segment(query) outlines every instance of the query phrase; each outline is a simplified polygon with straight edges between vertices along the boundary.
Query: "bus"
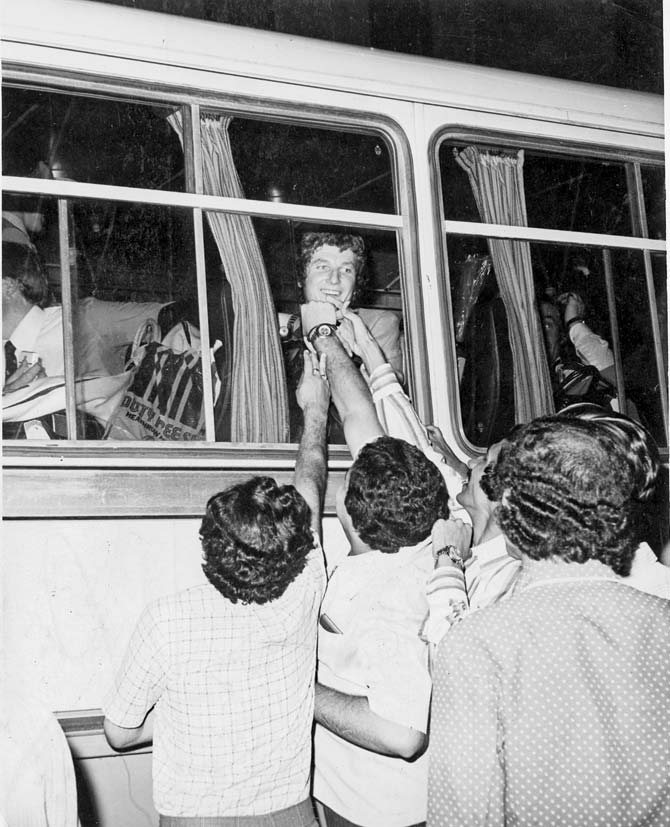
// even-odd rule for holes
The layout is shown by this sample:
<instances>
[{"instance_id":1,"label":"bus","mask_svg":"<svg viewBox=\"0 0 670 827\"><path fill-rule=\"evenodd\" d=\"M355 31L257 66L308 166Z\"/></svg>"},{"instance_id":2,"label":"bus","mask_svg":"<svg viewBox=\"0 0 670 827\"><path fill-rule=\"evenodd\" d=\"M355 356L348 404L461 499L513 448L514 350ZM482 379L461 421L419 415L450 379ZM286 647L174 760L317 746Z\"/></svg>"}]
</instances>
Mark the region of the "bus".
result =
<instances>
[{"instance_id":1,"label":"bus","mask_svg":"<svg viewBox=\"0 0 670 827\"><path fill-rule=\"evenodd\" d=\"M644 422L668 460L667 329L663 100L660 96L331 43L83 0L25 0L5 5L2 12L3 240L32 249L44 264L62 369L3 395L3 608L6 669L23 678L58 715L76 760L82 825L158 824L150 789L150 749L115 755L102 736L101 704L140 610L153 598L202 581L198 529L205 502L215 492L257 473L290 482L297 447L290 360L302 342L299 324L301 239L310 231L362 236L368 254L359 312L393 323L403 385L424 422L436 425L463 462L481 455L514 425L574 401L600 398ZM585 325L608 354L609 382L582 359L579 380L556 381L556 361L543 326L543 306L564 310L571 295L579 296ZM169 424L164 410L150 413L136 384L150 351L189 369L196 416ZM335 495L351 459L334 427L330 439L323 545L334 556L346 541L335 516ZM666 480L659 487L651 542L658 551L667 540L668 497ZM559 347L570 351L569 331L562 330Z\"/></svg>"}]
</instances>

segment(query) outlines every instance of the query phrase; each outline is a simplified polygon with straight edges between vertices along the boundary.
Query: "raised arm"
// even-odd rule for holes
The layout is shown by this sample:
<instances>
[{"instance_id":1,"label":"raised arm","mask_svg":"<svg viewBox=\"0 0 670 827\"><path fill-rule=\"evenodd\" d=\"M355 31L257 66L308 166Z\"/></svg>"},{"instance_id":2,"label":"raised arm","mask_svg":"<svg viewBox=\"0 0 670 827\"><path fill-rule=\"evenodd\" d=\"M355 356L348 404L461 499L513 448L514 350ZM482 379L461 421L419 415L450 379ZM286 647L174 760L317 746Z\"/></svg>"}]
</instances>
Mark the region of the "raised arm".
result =
<instances>
[{"instance_id":1,"label":"raised arm","mask_svg":"<svg viewBox=\"0 0 670 827\"><path fill-rule=\"evenodd\" d=\"M325 302L310 302L302 307L303 321L303 328L308 334L316 328L332 326L331 335L313 335L310 343L319 356L325 355L327 373L333 399L342 420L346 442L354 458L362 446L385 434L377 416L370 391L364 378L356 367L342 344L334 333L334 308Z\"/></svg>"},{"instance_id":2,"label":"raised arm","mask_svg":"<svg viewBox=\"0 0 670 827\"><path fill-rule=\"evenodd\" d=\"M312 514L312 528L321 536L321 518L327 471L326 452L326 429L327 415L330 399L330 392L325 371L325 356L321 361L307 350L303 353L304 369L296 394L297 400L303 412L304 426L295 466L294 485L310 507Z\"/></svg>"}]
</instances>

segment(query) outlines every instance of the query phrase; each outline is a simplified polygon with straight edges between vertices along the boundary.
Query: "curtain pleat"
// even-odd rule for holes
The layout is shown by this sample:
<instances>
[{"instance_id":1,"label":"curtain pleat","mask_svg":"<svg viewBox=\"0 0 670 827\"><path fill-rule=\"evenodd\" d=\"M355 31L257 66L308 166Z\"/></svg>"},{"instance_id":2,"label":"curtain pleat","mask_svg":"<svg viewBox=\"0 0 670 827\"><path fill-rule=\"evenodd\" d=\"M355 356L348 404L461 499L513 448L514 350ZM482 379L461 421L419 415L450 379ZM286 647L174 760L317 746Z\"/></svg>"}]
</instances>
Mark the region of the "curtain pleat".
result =
<instances>
[{"instance_id":1,"label":"curtain pleat","mask_svg":"<svg viewBox=\"0 0 670 827\"><path fill-rule=\"evenodd\" d=\"M549 371L545 354L543 335L537 311L529 242L504 239L487 239L501 297L507 312L511 348L514 358L515 413L517 422L526 422L538 416L554 412L554 406ZM523 176L524 153L521 149L516 155L482 152L476 146L469 146L460 152L454 148L455 159L467 173L482 222L527 227L527 220Z\"/></svg>"},{"instance_id":2,"label":"curtain pleat","mask_svg":"<svg viewBox=\"0 0 670 827\"><path fill-rule=\"evenodd\" d=\"M230 284L234 314L231 416L231 442L286 442L289 437L289 413L284 366L274 305L262 256L251 218L243 215L207 211L206 215L220 255L226 277ZM234 163L228 130L232 117L201 115L201 125L204 194L243 198L244 194ZM168 120L183 144L182 113L178 111L169 116Z\"/></svg>"}]
</instances>

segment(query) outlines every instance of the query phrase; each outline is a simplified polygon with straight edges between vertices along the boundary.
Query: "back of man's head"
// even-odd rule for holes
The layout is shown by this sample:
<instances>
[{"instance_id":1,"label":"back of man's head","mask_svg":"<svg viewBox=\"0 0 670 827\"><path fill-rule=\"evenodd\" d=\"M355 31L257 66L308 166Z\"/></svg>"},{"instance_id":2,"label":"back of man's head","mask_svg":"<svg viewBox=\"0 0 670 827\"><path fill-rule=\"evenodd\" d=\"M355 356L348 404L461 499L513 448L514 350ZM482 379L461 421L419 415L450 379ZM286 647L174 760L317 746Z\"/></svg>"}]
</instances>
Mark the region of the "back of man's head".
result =
<instances>
[{"instance_id":1,"label":"back of man's head","mask_svg":"<svg viewBox=\"0 0 670 827\"><path fill-rule=\"evenodd\" d=\"M2 247L2 277L16 281L23 297L31 304L44 307L48 304L49 292L48 284L38 257L33 249L24 245L3 240Z\"/></svg>"},{"instance_id":2,"label":"back of man's head","mask_svg":"<svg viewBox=\"0 0 670 827\"><path fill-rule=\"evenodd\" d=\"M278 486L270 477L256 477L213 496L208 502L200 530L204 561L202 568L209 581L221 594L232 602L263 604L281 596L304 568L308 554L314 547L310 508L293 485Z\"/></svg>"},{"instance_id":3,"label":"back of man's head","mask_svg":"<svg viewBox=\"0 0 670 827\"><path fill-rule=\"evenodd\" d=\"M502 448L495 466L487 475L487 481L493 495L501 503L496 511L497 521L507 538L521 553L534 560L556 557L571 562L583 563L591 559L602 561L622 577L628 575L638 541L634 509L630 499L631 483L631 467L620 457L617 443L608 430L597 423L554 416L541 418L513 430Z\"/></svg>"},{"instance_id":4,"label":"back of man's head","mask_svg":"<svg viewBox=\"0 0 670 827\"><path fill-rule=\"evenodd\" d=\"M608 430L618 447L621 457L630 465L632 486L630 493L631 499L647 502L654 492L661 462L657 445L648 430L640 423L623 414L602 408L596 405L587 403L577 403L560 411L560 417L574 418L597 422Z\"/></svg>"},{"instance_id":5,"label":"back of man's head","mask_svg":"<svg viewBox=\"0 0 670 827\"><path fill-rule=\"evenodd\" d=\"M436 519L449 517L448 495L444 479L437 468L419 449L403 440L385 436L365 445L359 453L349 472L344 504L354 528L360 537L370 548L389 553L397 552L400 547L415 545L428 537Z\"/></svg>"}]
</instances>

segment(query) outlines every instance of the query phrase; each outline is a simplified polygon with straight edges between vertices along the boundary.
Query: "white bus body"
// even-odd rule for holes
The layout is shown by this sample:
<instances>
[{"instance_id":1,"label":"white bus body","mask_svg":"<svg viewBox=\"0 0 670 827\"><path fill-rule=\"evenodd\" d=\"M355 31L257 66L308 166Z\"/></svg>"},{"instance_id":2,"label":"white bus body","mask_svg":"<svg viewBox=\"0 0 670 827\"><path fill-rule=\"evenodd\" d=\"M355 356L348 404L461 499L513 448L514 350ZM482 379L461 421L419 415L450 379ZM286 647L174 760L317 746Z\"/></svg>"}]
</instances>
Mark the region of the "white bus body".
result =
<instances>
[{"instance_id":1,"label":"white bus body","mask_svg":"<svg viewBox=\"0 0 670 827\"><path fill-rule=\"evenodd\" d=\"M591 252L590 271L613 255L615 267L603 266L598 287L621 390L625 393L628 337L617 299L624 257L645 298L646 321L635 318L648 340L644 358L653 367L656 384L644 398L658 440L667 448L667 364L664 283L665 219L653 215L646 188L661 186L664 145L663 100L657 96L304 39L80 0L26 0L5 4L2 12L3 108L3 192L10 198L40 198L53 207L52 239L61 249L54 268L63 292L66 360L73 357L70 302L75 268L67 257L74 231L69 204L104 204L104 210L131 201L158 215L192 213L194 232L193 283L201 319L207 319L207 252L203 247L202 212L210 210L253 216L257 227L294 228L297 224L357 228L388 245L389 278L378 283L377 305L403 315L405 374L409 392L424 420L438 425L463 460L482 452L486 438L477 439L478 398L468 421L459 385L467 359L455 331L455 278L470 240L511 237L529 243L549 274L560 250ZM206 498L232 482L258 472L289 481L296 447L280 443L220 441L209 411L206 438L198 442L115 442L78 439L72 424L62 440L8 439L4 442L3 616L6 670L22 677L63 720L100 825L158 824L151 804L148 751L119 758L106 747L100 728L100 706L138 614L149 599L200 581L198 525ZM375 201L323 203L224 196L207 192L196 169L182 191L57 174L44 178L13 167L4 136L10 119L16 135L37 95L43 100L96 100L179 108L197 120L200 110L219 111L262 126L276 124L317 135L336 132L377 142L395 208L377 209ZM546 162L548 184L556 164L584 164L581 181L596 205L619 193L607 219L589 226L534 224L530 209L527 228L462 216L448 201L456 172L444 170L453 145L522 150L537 166ZM334 495L349 461L345 448L334 446L330 453L324 547L335 557L345 542L334 515ZM620 175L628 188L622 195L613 182L601 196L595 182ZM73 422L72 368L65 367L66 408ZM630 207L626 232L616 216ZM100 147L105 146L106 122L100 124ZM484 426L497 434L496 415Z\"/></svg>"}]
</instances>

